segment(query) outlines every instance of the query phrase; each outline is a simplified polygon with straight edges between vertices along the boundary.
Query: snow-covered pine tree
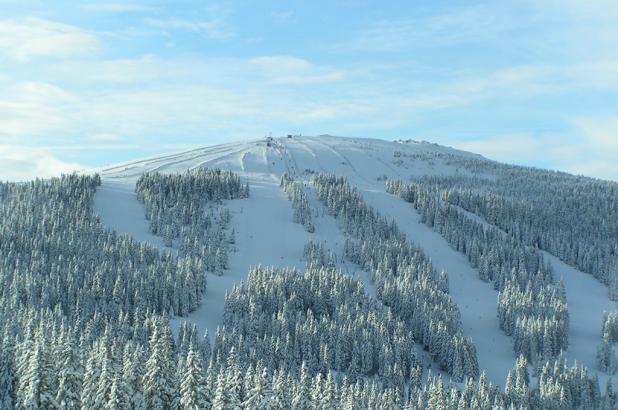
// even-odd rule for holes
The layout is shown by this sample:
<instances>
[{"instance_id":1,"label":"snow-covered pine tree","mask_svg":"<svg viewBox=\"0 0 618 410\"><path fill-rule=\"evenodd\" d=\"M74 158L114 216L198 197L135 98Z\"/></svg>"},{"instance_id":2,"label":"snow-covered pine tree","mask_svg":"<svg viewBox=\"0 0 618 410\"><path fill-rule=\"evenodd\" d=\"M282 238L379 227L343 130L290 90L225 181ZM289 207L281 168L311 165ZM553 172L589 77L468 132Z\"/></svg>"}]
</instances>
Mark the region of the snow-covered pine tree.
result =
<instances>
[{"instance_id":1,"label":"snow-covered pine tree","mask_svg":"<svg viewBox=\"0 0 618 410\"><path fill-rule=\"evenodd\" d=\"M175 378L175 373L173 363L173 341L169 327L162 323L162 319L157 319L153 324L153 332L150 338L149 345L149 356L146 362L146 372L143 378L143 384L145 399L148 408L159 410L169 409L174 408L177 392L177 384Z\"/></svg>"},{"instance_id":2,"label":"snow-covered pine tree","mask_svg":"<svg viewBox=\"0 0 618 410\"><path fill-rule=\"evenodd\" d=\"M186 360L183 365L182 378L180 385L180 408L188 410L205 409L210 407L210 397L207 396L207 391L206 382L204 376L204 370L200 353L193 350L193 346L189 346Z\"/></svg>"}]
</instances>

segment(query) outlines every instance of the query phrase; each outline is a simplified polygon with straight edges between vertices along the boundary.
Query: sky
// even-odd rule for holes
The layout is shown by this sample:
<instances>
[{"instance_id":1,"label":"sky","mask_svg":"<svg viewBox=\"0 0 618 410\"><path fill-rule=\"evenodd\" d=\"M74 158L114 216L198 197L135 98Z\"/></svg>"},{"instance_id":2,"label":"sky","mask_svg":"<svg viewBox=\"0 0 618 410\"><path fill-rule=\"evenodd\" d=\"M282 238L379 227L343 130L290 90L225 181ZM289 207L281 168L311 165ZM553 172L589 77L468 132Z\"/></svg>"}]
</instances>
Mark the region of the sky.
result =
<instances>
[{"instance_id":1,"label":"sky","mask_svg":"<svg viewBox=\"0 0 618 410\"><path fill-rule=\"evenodd\" d=\"M239 1L56 1L0 0L0 180L23 180L207 145L293 133L424 140L472 151L503 162L542 167L618 181L618 8L613 0L405 1L334 0L290 1L273 0Z\"/></svg>"}]
</instances>

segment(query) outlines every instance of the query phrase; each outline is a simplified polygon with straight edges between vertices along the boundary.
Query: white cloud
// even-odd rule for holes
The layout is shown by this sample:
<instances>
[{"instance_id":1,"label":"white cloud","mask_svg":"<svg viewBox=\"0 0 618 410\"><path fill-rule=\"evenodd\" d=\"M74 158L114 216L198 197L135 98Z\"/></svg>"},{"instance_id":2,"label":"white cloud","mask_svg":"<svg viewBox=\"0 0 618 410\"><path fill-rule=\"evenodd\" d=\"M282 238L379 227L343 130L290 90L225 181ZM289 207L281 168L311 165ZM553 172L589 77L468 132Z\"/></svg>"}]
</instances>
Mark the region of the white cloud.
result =
<instances>
[{"instance_id":1,"label":"white cloud","mask_svg":"<svg viewBox=\"0 0 618 410\"><path fill-rule=\"evenodd\" d=\"M119 135L113 134L97 134L89 136L84 139L88 141L101 142L115 142L124 141L125 137Z\"/></svg>"},{"instance_id":2,"label":"white cloud","mask_svg":"<svg viewBox=\"0 0 618 410\"><path fill-rule=\"evenodd\" d=\"M104 82L121 84L128 86L132 84L159 83L162 88L166 85L184 83L192 83L196 85L208 83L219 87L223 84L230 86L252 83L261 86L273 84L286 85L311 85L341 81L345 79L345 72L340 69L334 69L315 65L304 59L286 56L262 56L249 59L231 58L198 57L194 56L174 59L163 59L151 53L136 58L95 61L61 62L49 66L52 73L68 81L78 81L86 84ZM80 76L75 79L77 72Z\"/></svg>"},{"instance_id":3,"label":"white cloud","mask_svg":"<svg viewBox=\"0 0 618 410\"><path fill-rule=\"evenodd\" d=\"M198 72L201 67L196 67L196 61L184 61L180 59L175 61L163 61L151 54L146 54L140 57L134 58L115 59L99 61L66 61L50 65L50 70L54 75L66 80L72 80L76 83L80 82L87 83L87 86L100 82L121 84L142 83L154 80L162 81L174 78L180 78ZM75 79L76 73L80 73L79 77Z\"/></svg>"},{"instance_id":4,"label":"white cloud","mask_svg":"<svg viewBox=\"0 0 618 410\"><path fill-rule=\"evenodd\" d=\"M461 2L433 2L431 7L410 7L399 17L393 16L360 21L357 29L334 43L325 45L325 49L335 52L368 53L397 53L414 51L411 57L423 61L427 56L430 61L439 53L454 58L440 59L441 64L449 65L465 61L467 55L479 62L494 64L500 61L519 59L543 61L584 61L600 57L616 56L615 40L618 36L618 10L615 0L518 0L514 1L494 1L468 2L456 5ZM454 46L461 49L443 51L438 49ZM469 59L463 64L471 64Z\"/></svg>"},{"instance_id":5,"label":"white cloud","mask_svg":"<svg viewBox=\"0 0 618 410\"><path fill-rule=\"evenodd\" d=\"M33 17L27 17L22 19L0 20L0 53L13 60L25 62L37 57L49 57L60 58L94 52L99 48L99 42L95 35L78 27Z\"/></svg>"},{"instance_id":6,"label":"white cloud","mask_svg":"<svg viewBox=\"0 0 618 410\"><path fill-rule=\"evenodd\" d=\"M342 70L332 70L314 65L306 60L298 58L286 56L262 56L251 59L250 63L260 68L263 74L269 78L272 83L284 85L304 85L325 83L341 81L345 76Z\"/></svg>"},{"instance_id":7,"label":"white cloud","mask_svg":"<svg viewBox=\"0 0 618 410\"><path fill-rule=\"evenodd\" d=\"M12 138L47 132L62 129L69 124L70 114L79 104L79 99L71 94L53 85L40 82L21 82L0 90L0 133L6 137Z\"/></svg>"},{"instance_id":8,"label":"white cloud","mask_svg":"<svg viewBox=\"0 0 618 410\"><path fill-rule=\"evenodd\" d=\"M335 82L343 80L345 77L343 71L334 71L321 74L309 75L294 75L280 76L272 79L273 84L292 85L307 85L327 83Z\"/></svg>"},{"instance_id":9,"label":"white cloud","mask_svg":"<svg viewBox=\"0 0 618 410\"><path fill-rule=\"evenodd\" d=\"M0 180L9 181L23 181L37 178L47 178L52 177L82 169L81 165L74 163L68 163L60 160L55 157L48 151L36 148L10 145L0 145Z\"/></svg>"},{"instance_id":10,"label":"white cloud","mask_svg":"<svg viewBox=\"0 0 618 410\"><path fill-rule=\"evenodd\" d=\"M528 165L541 164L558 170L600 178L618 181L618 168L615 164L618 157L618 117L599 117L595 118L579 118L572 121L573 130L562 135L554 134L518 134L495 136L464 141L444 139L440 142L465 150L481 154L491 159L503 162Z\"/></svg>"},{"instance_id":11,"label":"white cloud","mask_svg":"<svg viewBox=\"0 0 618 410\"><path fill-rule=\"evenodd\" d=\"M587 145L594 150L605 153L605 155L613 155L618 161L618 116L614 117L586 117L573 120L574 124L583 136Z\"/></svg>"},{"instance_id":12,"label":"white cloud","mask_svg":"<svg viewBox=\"0 0 618 410\"><path fill-rule=\"evenodd\" d=\"M503 3L479 4L463 7L451 7L431 15L417 15L397 18L374 20L367 24L347 40L335 44L329 47L334 51L373 52L383 53L388 52L395 52L418 47L431 47L454 44L484 38L490 38L513 29L519 22L513 18L513 5L508 2Z\"/></svg>"},{"instance_id":13,"label":"white cloud","mask_svg":"<svg viewBox=\"0 0 618 410\"><path fill-rule=\"evenodd\" d=\"M170 18L163 19L153 18L146 18L144 21L148 24L155 27L167 30L181 30L199 34L212 39L220 40L228 38L233 36L233 31L229 25L222 19L217 18L209 20L202 20L196 21L177 18Z\"/></svg>"},{"instance_id":14,"label":"white cloud","mask_svg":"<svg viewBox=\"0 0 618 410\"><path fill-rule=\"evenodd\" d=\"M171 137L208 132L224 133L228 135L287 126L296 123L301 127L313 123L343 121L336 125L341 132L367 132L367 127L379 131L409 124L412 118L428 111L469 104L487 96L488 90L495 93L497 85L517 83L519 87L530 75L515 73L498 74L485 81L447 84L424 90L397 88L389 89L368 81L358 87L358 77L349 80L343 71L315 65L304 59L287 56L264 56L251 59L208 59L166 60L149 55L134 59L113 60L96 63L55 63L53 70L65 76L67 82L73 77L79 78L86 91L92 85L99 87L102 81L117 83L117 87L106 88L104 93L82 92L79 98L55 86L44 83L23 83L0 90L0 133L28 138L34 135L86 135L89 141L109 142L119 136L129 137L136 143L149 140L148 134ZM297 87L304 86L304 98L299 98Z\"/></svg>"},{"instance_id":15,"label":"white cloud","mask_svg":"<svg viewBox=\"0 0 618 410\"><path fill-rule=\"evenodd\" d=\"M577 175L583 175L608 180L612 180L618 182L618 175L614 170L616 167L616 161L612 159L597 159L593 161L582 161L576 160L567 166L569 167L561 169Z\"/></svg>"},{"instance_id":16,"label":"white cloud","mask_svg":"<svg viewBox=\"0 0 618 410\"><path fill-rule=\"evenodd\" d=\"M296 120L300 123L351 115L350 108L355 104L325 104L326 98L299 101L296 92L284 87L273 87L272 83L301 85L338 81L341 76L336 71L320 68L304 60L279 56L253 60L233 59L209 59L163 60L150 55L135 59L77 63L65 62L54 64L52 69L61 84L77 77L81 90L77 96L57 86L42 82L0 83L0 143L16 143L21 140L33 145L39 141L53 145L66 142L81 135L81 142L121 142L122 137L138 144L156 139L148 136L154 134L159 138L177 138L182 135L210 132L224 133L228 135L286 125ZM101 80L113 84L101 88Z\"/></svg>"},{"instance_id":17,"label":"white cloud","mask_svg":"<svg viewBox=\"0 0 618 410\"><path fill-rule=\"evenodd\" d=\"M564 75L566 79L580 85L591 88L593 87L602 91L618 90L618 56L616 57L610 57L602 58L587 62L578 64L565 68Z\"/></svg>"},{"instance_id":18,"label":"white cloud","mask_svg":"<svg viewBox=\"0 0 618 410\"><path fill-rule=\"evenodd\" d=\"M480 154L494 160L510 163L528 164L537 163L542 159L546 158L548 145L553 146L555 142L553 137L544 139L530 134L523 133L475 139L464 141L449 141L449 145L453 145L456 148Z\"/></svg>"},{"instance_id":19,"label":"white cloud","mask_svg":"<svg viewBox=\"0 0 618 410\"><path fill-rule=\"evenodd\" d=\"M315 67L306 60L299 58L292 57L286 56L260 56L262 57L257 57L250 60L251 63L262 66L268 69L295 70L311 70Z\"/></svg>"},{"instance_id":20,"label":"white cloud","mask_svg":"<svg viewBox=\"0 0 618 410\"><path fill-rule=\"evenodd\" d=\"M123 3L103 2L100 3L89 3L81 5L80 8L85 11L101 13L122 13L149 11L152 8L141 4L133 3Z\"/></svg>"}]
</instances>

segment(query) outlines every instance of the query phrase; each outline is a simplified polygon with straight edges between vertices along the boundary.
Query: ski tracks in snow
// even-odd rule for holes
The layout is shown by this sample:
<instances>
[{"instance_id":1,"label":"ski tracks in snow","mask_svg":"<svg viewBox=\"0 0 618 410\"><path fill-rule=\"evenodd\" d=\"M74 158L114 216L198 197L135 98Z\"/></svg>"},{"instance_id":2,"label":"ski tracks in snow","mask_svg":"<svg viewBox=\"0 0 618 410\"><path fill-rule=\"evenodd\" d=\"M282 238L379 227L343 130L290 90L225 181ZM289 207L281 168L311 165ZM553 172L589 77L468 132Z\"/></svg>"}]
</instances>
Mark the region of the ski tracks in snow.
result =
<instances>
[{"instance_id":1,"label":"ski tracks in snow","mask_svg":"<svg viewBox=\"0 0 618 410\"><path fill-rule=\"evenodd\" d=\"M478 279L478 272L470 266L465 256L452 249L445 239L422 223L418 214L408 203L381 190L375 189L360 189L366 202L388 219L394 219L409 240L421 248L430 259L437 270L447 270L450 286L450 295L459 307L464 334L472 338L476 346L479 366L493 383L503 384L515 361L511 339L500 330L496 312L496 303L497 295L492 286Z\"/></svg>"},{"instance_id":2,"label":"ski tracks in snow","mask_svg":"<svg viewBox=\"0 0 618 410\"><path fill-rule=\"evenodd\" d=\"M251 198L225 202L232 213L232 222L237 235L237 252L230 254L230 270L219 276L208 274L208 289L200 307L186 318L173 319L172 324L176 328L183 319L197 324L200 332L207 329L212 336L222 322L225 292L245 280L251 267L259 265L305 269L301 250L310 239L323 242L339 255L343 254L344 237L337 221L325 212L315 218L316 232L310 235L299 225L292 222L292 206L278 185L280 174L286 171L300 181L307 180L306 169L340 174L347 177L360 191L367 202L387 218L394 219L409 239L423 249L438 270L445 269L449 275L451 295L459 307L465 334L472 337L476 346L480 367L486 371L490 380L498 384L503 383L515 360L511 340L499 328L496 313L496 293L492 286L478 279L478 272L470 266L465 256L452 249L445 239L421 222L418 214L408 203L385 192L383 184L375 179L383 172L404 180L404 175L388 163L392 153L378 145L370 152L353 141L347 145L341 143L333 144L318 138L296 137L290 139L278 139L268 148L265 140L236 144L228 144L103 168L103 183L95 197L95 209L104 225L164 250L162 239L150 234L143 207L134 195L134 181L142 172L158 170L173 172L210 166L233 170L251 182ZM607 299L607 291L590 276L560 262L548 254L558 276L564 278L571 315L570 346L567 357L577 360L596 372L595 353L598 342L603 310L615 309L615 304ZM374 292L368 274L341 259L337 265L344 271L362 280L369 295ZM581 289L587 289L595 295L595 303L587 303ZM308 190L313 205L317 200L312 190ZM599 373L601 382L608 376Z\"/></svg>"},{"instance_id":3,"label":"ski tracks in snow","mask_svg":"<svg viewBox=\"0 0 618 410\"><path fill-rule=\"evenodd\" d=\"M554 270L554 274L557 280L562 280L565 286L566 297L569 313L569 346L566 352L567 359L580 363L593 372L597 372L601 386L604 386L609 377L614 382L618 381L618 377L609 375L598 370L596 359L596 353L601 341L601 330L604 313L614 311L617 304L609 299L607 287L602 284L593 276L567 264L552 254L546 251L541 251L543 258L551 264ZM472 220L482 224L485 229L493 228L507 237L509 234L497 226L489 222L484 218L457 206L459 211Z\"/></svg>"}]
</instances>

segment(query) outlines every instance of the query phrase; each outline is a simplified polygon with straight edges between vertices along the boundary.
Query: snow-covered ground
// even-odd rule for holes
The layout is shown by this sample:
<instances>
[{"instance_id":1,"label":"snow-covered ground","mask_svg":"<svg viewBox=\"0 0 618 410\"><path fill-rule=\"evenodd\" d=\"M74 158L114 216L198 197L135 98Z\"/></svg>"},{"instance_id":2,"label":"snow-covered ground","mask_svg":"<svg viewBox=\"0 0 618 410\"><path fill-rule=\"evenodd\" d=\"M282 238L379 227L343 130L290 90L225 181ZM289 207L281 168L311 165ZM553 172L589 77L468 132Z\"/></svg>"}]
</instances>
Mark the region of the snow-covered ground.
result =
<instances>
[{"instance_id":1,"label":"snow-covered ground","mask_svg":"<svg viewBox=\"0 0 618 410\"><path fill-rule=\"evenodd\" d=\"M377 209L389 219L395 219L408 238L422 247L438 270L446 270L449 274L451 295L459 306L465 334L472 337L476 345L480 368L485 370L491 381L502 384L515 363L511 339L500 331L496 314L496 306L497 294L490 285L478 280L478 272L469 265L465 257L451 248L441 236L420 222L419 215L411 206L400 199L385 193L383 181L378 181L377 177L383 175L393 178L404 178L421 173L453 172L447 168L420 162L410 170L400 169L392 163L393 151L402 148L382 141L377 144L349 148L338 141L334 143L320 139L309 139L296 142L290 146L300 145L310 156L308 161L306 154L296 160L300 168L312 168L311 158L317 158L312 169L328 172L345 175L360 189L367 203ZM390 149L390 154L382 149ZM382 144L388 144L385 148Z\"/></svg>"},{"instance_id":2,"label":"snow-covered ground","mask_svg":"<svg viewBox=\"0 0 618 410\"><path fill-rule=\"evenodd\" d=\"M596 358L596 352L600 343L601 329L604 313L614 311L617 307L616 303L609 299L608 289L591 275L583 272L563 262L549 252L542 251L544 258L550 262L554 269L556 279L561 281L565 284L566 296L570 316L569 333L569 347L565 355L570 363L576 361L592 370L597 369ZM480 223L486 228L494 228L506 235L508 234L476 214L458 208L462 213L475 221ZM614 384L618 379L616 375L610 376L603 372L598 372L600 387L604 387L607 379L611 378Z\"/></svg>"},{"instance_id":3,"label":"snow-covered ground","mask_svg":"<svg viewBox=\"0 0 618 410\"><path fill-rule=\"evenodd\" d=\"M362 280L369 295L375 293L367 274L353 264L347 263L342 259L344 239L335 220L323 210L315 197L308 191L316 214L314 218L315 233L308 234L301 225L292 222L292 206L279 186L279 178L287 169L285 159L277 150L271 150L262 142L219 147L213 151L207 150L194 150L184 156L176 155L111 168L103 170L103 182L95 197L95 209L104 224L122 234L128 234L140 241L147 242L164 251L170 251L163 244L162 239L149 233L143 205L137 201L134 191L135 180L141 173L147 171L178 172L198 166L218 167L233 170L250 182L250 198L224 202L232 213L232 226L236 232L236 252L230 253L230 269L222 275L208 274L208 287L200 308L185 318L177 318L171 322L175 331L183 319L196 324L200 333L207 330L212 337L222 321L226 291L236 284L246 280L249 270L258 265L272 266L280 268L293 267L302 270L305 266L302 256L304 245L311 240L324 243L325 249L333 251L337 256L340 270Z\"/></svg>"},{"instance_id":4,"label":"snow-covered ground","mask_svg":"<svg viewBox=\"0 0 618 410\"><path fill-rule=\"evenodd\" d=\"M436 269L448 271L450 292L454 301L458 304L465 334L472 337L476 346L480 368L485 370L488 377L493 382L502 384L513 366L515 359L512 346L512 340L500 330L496 312L497 293L490 284L481 281L478 277L478 271L470 266L465 256L450 247L444 238L420 221L420 215L409 204L394 196L388 195L384 191L366 189L362 191L366 201L389 219L395 219L409 240L420 245L431 260Z\"/></svg>"},{"instance_id":5,"label":"snow-covered ground","mask_svg":"<svg viewBox=\"0 0 618 410\"><path fill-rule=\"evenodd\" d=\"M601 340L601 326L604 312L610 312L617 309L616 303L609 299L607 289L591 275L580 271L572 266L566 264L556 257L546 252L543 252L545 258L549 259L554 269L556 278L564 282L570 318L569 347L567 353L567 357L570 361L575 360L592 370L596 370L596 352ZM599 371L600 386L604 388L608 375ZM611 380L614 384L618 382L618 378L614 375Z\"/></svg>"},{"instance_id":6,"label":"snow-covered ground","mask_svg":"<svg viewBox=\"0 0 618 410\"><path fill-rule=\"evenodd\" d=\"M120 234L124 234L132 236L136 240L142 242L147 242L161 250L166 250L162 238L156 236L150 233L148 222L145 218L145 213L143 205L138 201L134 189L134 182L128 183L112 180L103 180L102 185L96 190L94 208L104 225L114 230Z\"/></svg>"},{"instance_id":7,"label":"snow-covered ground","mask_svg":"<svg viewBox=\"0 0 618 410\"><path fill-rule=\"evenodd\" d=\"M265 175L260 178L254 177L251 183L251 198L225 202L232 214L232 225L236 232L236 246L238 250L230 255L230 269L221 276L209 274L207 290L200 307L186 318L182 318L172 321L173 325L177 325L184 319L196 324L200 333L207 329L210 335L215 335L217 327L221 324L224 308L225 292L236 284L245 281L250 268L261 264L280 268L287 267L303 268L302 253L303 247L308 239L308 235L301 226L292 222L292 210L279 188L277 181Z\"/></svg>"},{"instance_id":8,"label":"snow-covered ground","mask_svg":"<svg viewBox=\"0 0 618 410\"><path fill-rule=\"evenodd\" d=\"M314 235L307 233L302 226L292 222L292 207L279 186L279 178L285 171L300 181L308 181L311 171L334 173L348 177L351 183L359 188L368 203L390 218L394 218L410 240L420 245L431 258L436 268L449 272L451 294L460 307L464 330L475 342L481 367L492 381L501 385L514 363L511 340L500 331L496 315L496 293L491 286L478 279L478 274L468 263L465 257L452 249L442 237L421 223L415 210L402 200L386 193L383 184L383 177L405 180L422 175L453 174L463 171L435 153L480 158L480 156L424 142L396 143L379 140L342 138L322 136L275 139L267 143L266 139L208 147L97 169L104 181L95 198L95 208L104 224L120 232L164 249L161 239L150 234L142 205L137 201L133 192L136 179L146 171L179 172L199 167L217 167L234 171L250 184L250 198L225 202L231 211L238 251L230 255L230 269L222 276L208 274L208 289L201 307L186 318L197 324L200 332L207 328L212 336L221 322L225 292L245 279L250 268L257 265L304 268L302 253L304 245L312 239L323 243L341 257L344 240L336 221L326 214L309 189L310 201L316 210ZM607 299L607 291L592 278L550 257L558 275L564 277L571 316L571 346L568 356L595 370L594 353L600 340L599 334L603 311L613 309L615 305ZM349 262L341 261L338 265L343 271L359 278L370 294L374 291L367 274ZM179 319L172 323L178 327Z\"/></svg>"}]
</instances>

